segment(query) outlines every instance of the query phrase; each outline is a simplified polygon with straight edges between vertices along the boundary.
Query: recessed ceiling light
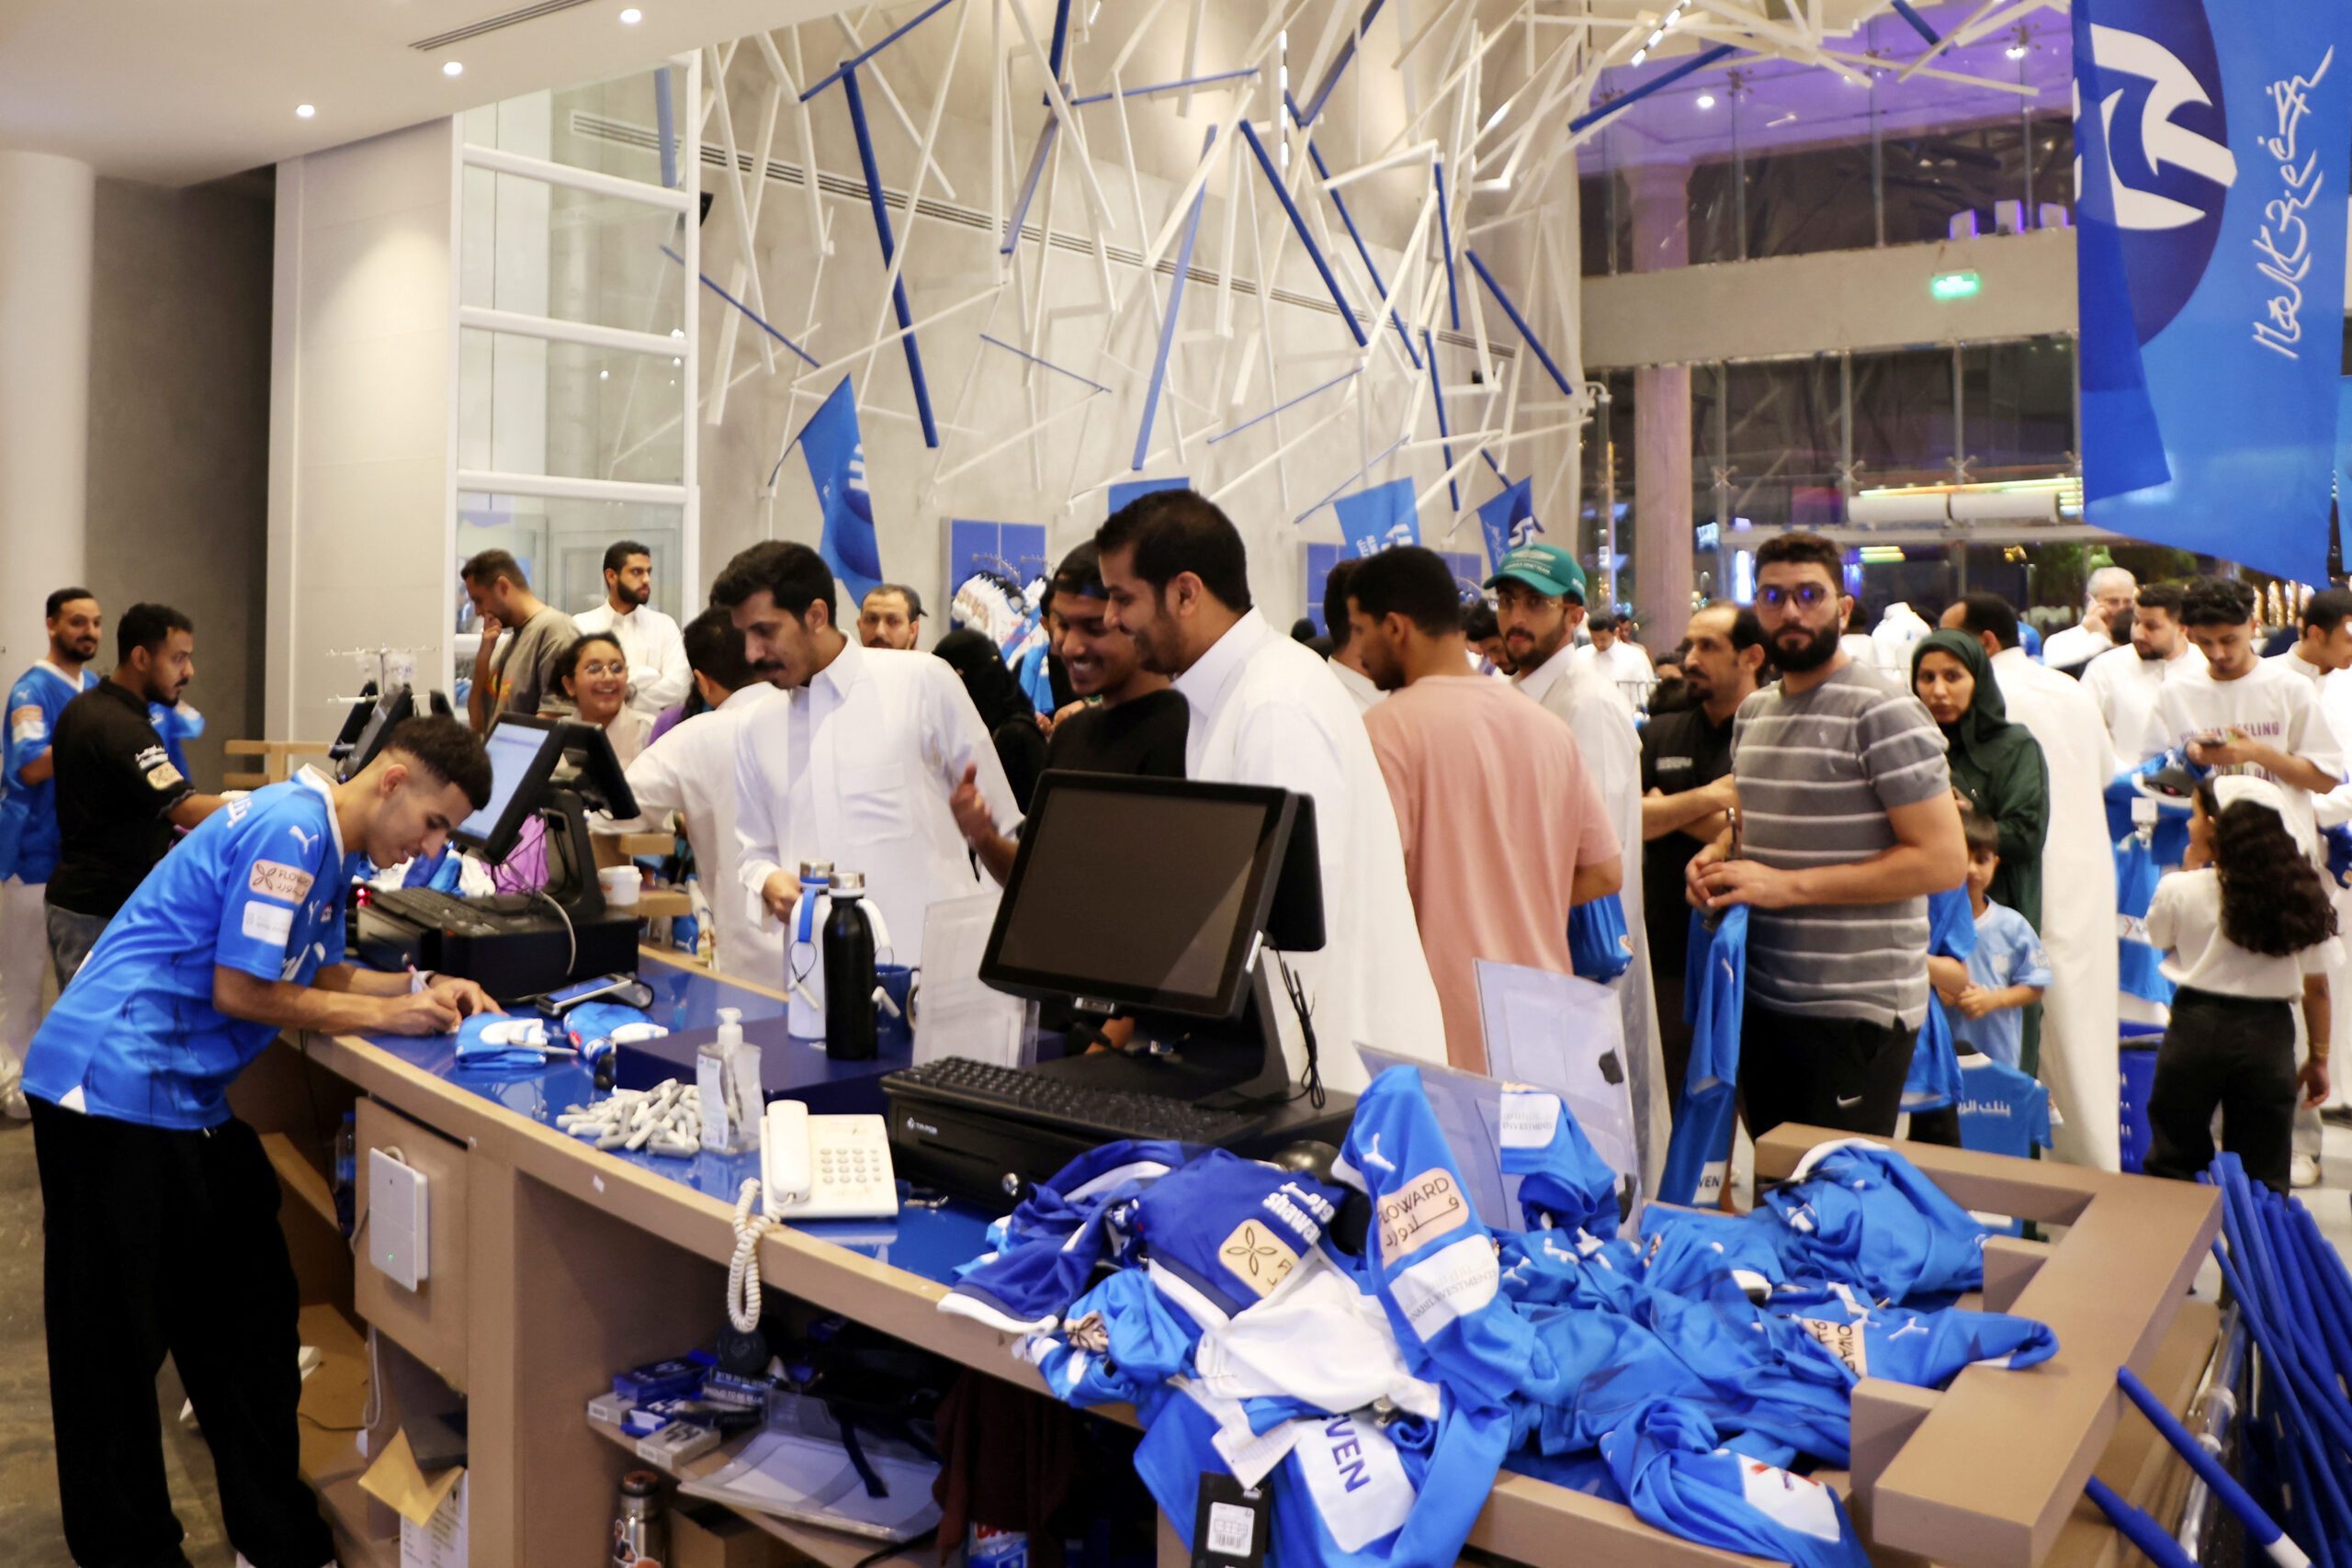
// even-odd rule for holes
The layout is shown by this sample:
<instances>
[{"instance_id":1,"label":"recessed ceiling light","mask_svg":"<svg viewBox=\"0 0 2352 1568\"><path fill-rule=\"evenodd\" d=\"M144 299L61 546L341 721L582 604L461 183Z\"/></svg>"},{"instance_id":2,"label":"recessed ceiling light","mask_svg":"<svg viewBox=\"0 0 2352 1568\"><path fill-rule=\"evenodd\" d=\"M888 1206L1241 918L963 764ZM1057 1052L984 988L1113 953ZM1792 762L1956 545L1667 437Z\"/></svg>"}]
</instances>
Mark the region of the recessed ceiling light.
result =
<instances>
[{"instance_id":1,"label":"recessed ceiling light","mask_svg":"<svg viewBox=\"0 0 2352 1568\"><path fill-rule=\"evenodd\" d=\"M2030 51L2025 45L2019 44L2008 47L2005 51L2006 57L2012 61L2018 61L2024 59Z\"/></svg>"},{"instance_id":2,"label":"recessed ceiling light","mask_svg":"<svg viewBox=\"0 0 2352 1568\"><path fill-rule=\"evenodd\" d=\"M1697 96L1695 102L1698 108L1702 110L1708 110L1715 107L1717 100L1713 95L1702 93Z\"/></svg>"},{"instance_id":3,"label":"recessed ceiling light","mask_svg":"<svg viewBox=\"0 0 2352 1568\"><path fill-rule=\"evenodd\" d=\"M465 68L462 62L455 60L451 60L444 62L441 68L444 75L452 78L461 75Z\"/></svg>"},{"instance_id":4,"label":"recessed ceiling light","mask_svg":"<svg viewBox=\"0 0 2352 1568\"><path fill-rule=\"evenodd\" d=\"M609 379L609 368L603 368L599 370L599 378L600 381Z\"/></svg>"},{"instance_id":5,"label":"recessed ceiling light","mask_svg":"<svg viewBox=\"0 0 2352 1568\"><path fill-rule=\"evenodd\" d=\"M297 106L295 112L298 118L307 119L313 118L317 112L315 107L312 104L304 103Z\"/></svg>"},{"instance_id":6,"label":"recessed ceiling light","mask_svg":"<svg viewBox=\"0 0 2352 1568\"><path fill-rule=\"evenodd\" d=\"M640 9L632 6L622 10L619 14L618 20L623 26L635 26L642 20L642 13Z\"/></svg>"}]
</instances>

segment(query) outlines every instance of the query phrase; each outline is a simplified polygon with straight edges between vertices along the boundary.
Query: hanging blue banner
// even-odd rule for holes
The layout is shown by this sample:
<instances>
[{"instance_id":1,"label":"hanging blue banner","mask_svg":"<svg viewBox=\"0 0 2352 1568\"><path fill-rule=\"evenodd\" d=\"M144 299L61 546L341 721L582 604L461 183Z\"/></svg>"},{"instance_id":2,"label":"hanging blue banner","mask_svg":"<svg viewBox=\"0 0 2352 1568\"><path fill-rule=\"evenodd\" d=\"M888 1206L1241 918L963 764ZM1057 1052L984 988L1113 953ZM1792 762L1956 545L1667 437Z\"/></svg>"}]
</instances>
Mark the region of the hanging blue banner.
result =
<instances>
[{"instance_id":1,"label":"hanging blue banner","mask_svg":"<svg viewBox=\"0 0 2352 1568\"><path fill-rule=\"evenodd\" d=\"M1190 488L1190 479L1182 477L1115 482L1108 486L1107 516L1115 514L1129 503L1144 495L1159 491Z\"/></svg>"},{"instance_id":2,"label":"hanging blue banner","mask_svg":"<svg viewBox=\"0 0 2352 1568\"><path fill-rule=\"evenodd\" d=\"M1333 500L1351 555L1368 557L1387 548L1420 543L1413 487L1411 480L1399 479Z\"/></svg>"},{"instance_id":3,"label":"hanging blue banner","mask_svg":"<svg viewBox=\"0 0 2352 1568\"><path fill-rule=\"evenodd\" d=\"M2352 570L2352 375L2339 379L2336 421L2335 482L2340 558L2347 570Z\"/></svg>"},{"instance_id":4,"label":"hanging blue banner","mask_svg":"<svg viewBox=\"0 0 2352 1568\"><path fill-rule=\"evenodd\" d=\"M808 422L797 438L811 476L822 518L820 553L855 604L883 581L859 427L849 378L844 377Z\"/></svg>"},{"instance_id":5,"label":"hanging blue banner","mask_svg":"<svg viewBox=\"0 0 2352 1568\"><path fill-rule=\"evenodd\" d=\"M1476 509L1487 547L1490 568L1498 570L1503 558L1513 548L1527 542L1543 530L1533 517L1532 508L1532 480L1523 479L1511 484Z\"/></svg>"},{"instance_id":6,"label":"hanging blue banner","mask_svg":"<svg viewBox=\"0 0 2352 1568\"><path fill-rule=\"evenodd\" d=\"M2352 50L2352 9L2292 0L2075 0L2072 12L2075 73L2080 374L2086 521L2121 534L2205 553L2302 581L2324 581L2345 290L2347 164L2352 164L2352 59L2335 61L2339 45Z\"/></svg>"}]
</instances>

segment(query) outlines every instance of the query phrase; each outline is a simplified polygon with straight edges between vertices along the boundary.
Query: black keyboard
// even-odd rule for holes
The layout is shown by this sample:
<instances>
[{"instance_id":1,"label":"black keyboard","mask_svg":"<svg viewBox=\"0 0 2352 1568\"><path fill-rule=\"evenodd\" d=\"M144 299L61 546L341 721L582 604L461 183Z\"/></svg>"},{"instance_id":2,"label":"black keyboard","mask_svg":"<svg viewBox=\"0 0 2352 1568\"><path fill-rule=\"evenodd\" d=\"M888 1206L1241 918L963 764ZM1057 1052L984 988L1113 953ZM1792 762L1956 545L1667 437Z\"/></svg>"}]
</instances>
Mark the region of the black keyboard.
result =
<instances>
[{"instance_id":1,"label":"black keyboard","mask_svg":"<svg viewBox=\"0 0 2352 1568\"><path fill-rule=\"evenodd\" d=\"M1161 1139L1213 1145L1250 1133L1261 1119L1236 1112L1204 1109L1187 1100L1150 1093L1107 1089L1044 1074L985 1064L966 1058L947 1057L888 1074L882 1080L886 1091L909 1095L1069 1132L1097 1143L1124 1138Z\"/></svg>"},{"instance_id":2,"label":"black keyboard","mask_svg":"<svg viewBox=\"0 0 2352 1568\"><path fill-rule=\"evenodd\" d=\"M522 914L532 901L529 896L501 896L470 900L431 888L406 888L375 891L368 899L368 906L416 925L433 929L469 931L493 923L496 917Z\"/></svg>"}]
</instances>

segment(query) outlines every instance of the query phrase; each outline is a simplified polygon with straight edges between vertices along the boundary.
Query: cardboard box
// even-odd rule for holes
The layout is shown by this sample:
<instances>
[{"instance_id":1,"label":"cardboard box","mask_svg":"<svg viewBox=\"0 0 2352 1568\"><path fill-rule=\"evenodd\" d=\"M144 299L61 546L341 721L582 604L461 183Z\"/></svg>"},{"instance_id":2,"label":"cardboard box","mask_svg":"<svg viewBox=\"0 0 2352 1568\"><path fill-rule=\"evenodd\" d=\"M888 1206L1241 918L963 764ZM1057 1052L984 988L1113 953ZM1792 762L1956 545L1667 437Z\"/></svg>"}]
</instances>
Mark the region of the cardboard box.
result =
<instances>
[{"instance_id":1,"label":"cardboard box","mask_svg":"<svg viewBox=\"0 0 2352 1568\"><path fill-rule=\"evenodd\" d=\"M669 1512L670 1568L783 1568L803 1560L781 1541L733 1512L717 1505L707 1504Z\"/></svg>"}]
</instances>

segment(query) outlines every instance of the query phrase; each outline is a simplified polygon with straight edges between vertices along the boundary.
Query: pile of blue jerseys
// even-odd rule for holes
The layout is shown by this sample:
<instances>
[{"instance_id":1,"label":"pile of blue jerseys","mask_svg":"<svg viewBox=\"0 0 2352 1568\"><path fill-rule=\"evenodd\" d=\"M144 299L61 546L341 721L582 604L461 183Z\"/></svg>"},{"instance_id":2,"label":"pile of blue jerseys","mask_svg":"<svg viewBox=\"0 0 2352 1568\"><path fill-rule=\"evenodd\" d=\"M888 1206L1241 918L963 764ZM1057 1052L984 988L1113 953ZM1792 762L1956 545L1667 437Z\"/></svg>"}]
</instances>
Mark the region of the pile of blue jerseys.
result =
<instances>
[{"instance_id":1,"label":"pile of blue jerseys","mask_svg":"<svg viewBox=\"0 0 2352 1568\"><path fill-rule=\"evenodd\" d=\"M1272 1556L1289 1563L1453 1564L1499 1471L1507 1467L1623 1502L1650 1524L1699 1542L1806 1566L1867 1562L1837 1496L1790 1467L1849 1462L1851 1387L1862 1375L1939 1387L1972 1363L2025 1368L2052 1355L2056 1340L2043 1325L1947 1304L1982 1283L1982 1227L1890 1148L1859 1140L1824 1145L1749 1216L1649 1208L1635 1237L1620 1235L1613 1177L1555 1094L1505 1090L1499 1172L1515 1179L1524 1230L1492 1231L1475 1211L1417 1070L1398 1066L1363 1095L1333 1177L1370 1196L1363 1256L1343 1253L1328 1235L1346 1190L1223 1151L1135 1142L1110 1145L1069 1165L1001 1225L997 1249L969 1266L941 1309L1022 1334L1016 1348L1069 1404L1132 1403L1146 1427L1137 1469L1188 1544L1204 1472L1270 1490Z\"/></svg>"}]
</instances>

